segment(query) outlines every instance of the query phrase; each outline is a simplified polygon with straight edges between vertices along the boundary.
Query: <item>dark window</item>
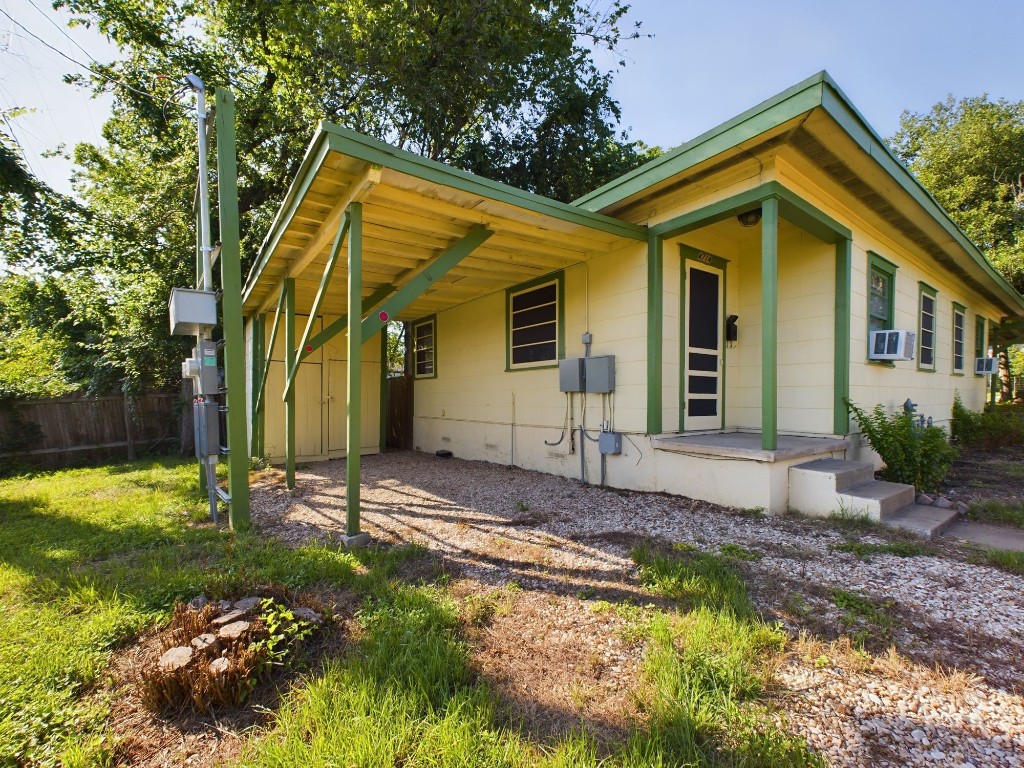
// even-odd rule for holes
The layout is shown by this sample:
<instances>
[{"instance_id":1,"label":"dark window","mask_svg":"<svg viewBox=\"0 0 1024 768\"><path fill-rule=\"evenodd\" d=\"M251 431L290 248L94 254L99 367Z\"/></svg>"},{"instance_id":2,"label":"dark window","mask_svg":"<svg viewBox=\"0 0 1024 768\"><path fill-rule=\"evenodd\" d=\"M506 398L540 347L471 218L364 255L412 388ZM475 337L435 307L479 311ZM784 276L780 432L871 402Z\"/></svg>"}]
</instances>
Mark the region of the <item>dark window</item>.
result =
<instances>
[{"instance_id":1,"label":"dark window","mask_svg":"<svg viewBox=\"0 0 1024 768\"><path fill-rule=\"evenodd\" d=\"M897 266L876 253L868 251L867 288L867 336L869 357L872 351L872 333L877 331L894 330L895 287ZM886 366L893 363L881 363Z\"/></svg>"},{"instance_id":2,"label":"dark window","mask_svg":"<svg viewBox=\"0 0 1024 768\"><path fill-rule=\"evenodd\" d=\"M414 325L413 329L414 347L414 365L416 377L431 377L436 375L435 364L436 342L436 322L434 318Z\"/></svg>"},{"instance_id":3,"label":"dark window","mask_svg":"<svg viewBox=\"0 0 1024 768\"><path fill-rule=\"evenodd\" d=\"M690 399L688 402L687 412L689 416L695 417L704 416L713 416L717 415L717 399Z\"/></svg>"},{"instance_id":4,"label":"dark window","mask_svg":"<svg viewBox=\"0 0 1024 768\"><path fill-rule=\"evenodd\" d=\"M986 321L981 315L976 316L975 333L975 357L978 358L986 357L986 333L985 329Z\"/></svg>"},{"instance_id":5,"label":"dark window","mask_svg":"<svg viewBox=\"0 0 1024 768\"><path fill-rule=\"evenodd\" d=\"M699 269L690 269L689 274L690 281L689 294L689 345L693 348L718 350L719 324L719 275Z\"/></svg>"},{"instance_id":6,"label":"dark window","mask_svg":"<svg viewBox=\"0 0 1024 768\"><path fill-rule=\"evenodd\" d=\"M922 285L920 296L919 343L919 368L934 369L935 363L935 312L936 304L935 293L929 288Z\"/></svg>"},{"instance_id":7,"label":"dark window","mask_svg":"<svg viewBox=\"0 0 1024 768\"><path fill-rule=\"evenodd\" d=\"M705 394L712 395L717 394L717 377L713 376L694 376L692 375L688 377L688 390L690 394Z\"/></svg>"},{"instance_id":8,"label":"dark window","mask_svg":"<svg viewBox=\"0 0 1024 768\"><path fill-rule=\"evenodd\" d=\"M553 281L544 285L516 293L511 294L509 323L510 331L510 360L512 365L527 365L558 361L558 283Z\"/></svg>"},{"instance_id":9,"label":"dark window","mask_svg":"<svg viewBox=\"0 0 1024 768\"><path fill-rule=\"evenodd\" d=\"M718 371L718 356L699 353L689 353L689 371Z\"/></svg>"},{"instance_id":10,"label":"dark window","mask_svg":"<svg viewBox=\"0 0 1024 768\"><path fill-rule=\"evenodd\" d=\"M871 274L871 283L869 301L869 331L891 330L892 285L892 277L880 271L873 268Z\"/></svg>"},{"instance_id":11,"label":"dark window","mask_svg":"<svg viewBox=\"0 0 1024 768\"><path fill-rule=\"evenodd\" d=\"M954 305L953 316L953 371L959 373L963 373L965 365L964 363L965 347L965 310L957 305Z\"/></svg>"}]
</instances>

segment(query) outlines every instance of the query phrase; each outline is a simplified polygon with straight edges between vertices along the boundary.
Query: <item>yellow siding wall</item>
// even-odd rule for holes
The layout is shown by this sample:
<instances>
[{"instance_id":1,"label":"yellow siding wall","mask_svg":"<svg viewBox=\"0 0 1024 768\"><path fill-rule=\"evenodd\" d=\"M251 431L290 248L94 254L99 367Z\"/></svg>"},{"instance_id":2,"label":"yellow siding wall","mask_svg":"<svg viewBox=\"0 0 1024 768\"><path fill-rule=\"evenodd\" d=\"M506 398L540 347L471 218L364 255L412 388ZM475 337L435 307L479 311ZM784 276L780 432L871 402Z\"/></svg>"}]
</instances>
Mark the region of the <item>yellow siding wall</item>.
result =
<instances>
[{"instance_id":1,"label":"yellow siding wall","mask_svg":"<svg viewBox=\"0 0 1024 768\"><path fill-rule=\"evenodd\" d=\"M954 393L959 392L966 407L980 411L985 401L986 379L973 374L975 321L977 314L995 321L1002 315L998 308L962 284L958 278L905 244L895 233L884 232L814 182L806 172L798 158L780 158L776 163L783 184L850 228L853 233L852 264L850 397L859 406L869 408L880 403L893 413L908 397L918 405L918 411L941 425L948 424ZM887 366L867 361L867 311L868 251L872 251L898 266L895 282L895 327L918 333L919 280L925 282L938 290L936 299L935 372L918 371L916 360ZM966 306L965 349L965 375L955 375L952 371L952 302ZM850 428L858 432L855 422Z\"/></svg>"},{"instance_id":2,"label":"yellow siding wall","mask_svg":"<svg viewBox=\"0 0 1024 768\"><path fill-rule=\"evenodd\" d=\"M834 247L783 220L779 233L778 422L779 431L801 434L831 434L833 425L834 273ZM726 353L725 425L727 429L761 429L761 266L759 229L742 230L732 219L684 235L665 244L664 338L663 355L663 428L667 433L679 429L680 350L680 242L727 259L725 315L738 314L739 339ZM638 223L655 224L755 187L773 178L772 166L749 163L722 176L720 189L699 188L687 194L679 193L651 208L657 217Z\"/></svg>"},{"instance_id":3,"label":"yellow siding wall","mask_svg":"<svg viewBox=\"0 0 1024 768\"><path fill-rule=\"evenodd\" d=\"M345 334L339 334L321 348L315 351L302 363L295 382L296 398L296 453L299 462L346 455L345 419L346 397L346 365ZM282 398L285 378L283 317L271 359L265 394L265 452L268 459L275 462L283 460L285 453L284 404ZM363 345L362 418L361 454L378 453L380 440L380 382L381 344L379 333ZM337 318L331 316L316 319L314 335ZM296 334L300 337L309 316L296 315ZM267 342L273 321L272 313L267 316Z\"/></svg>"},{"instance_id":4,"label":"yellow siding wall","mask_svg":"<svg viewBox=\"0 0 1024 768\"><path fill-rule=\"evenodd\" d=\"M506 305L504 290L437 314L437 378L415 380L414 447L427 451L450 449L458 456L511 464L522 466L571 476L579 474L579 454L570 454L570 439L555 447L543 443L558 441L566 417L567 397L559 391L558 368L506 371ZM625 432L644 432L646 420L646 248L638 244L565 269L565 356L578 357L584 354L581 337L588 327L593 336L592 355L616 355L615 428ZM587 400L586 426L595 435L603 418L611 419L612 398L591 394ZM573 395L573 421L578 426L582 417L582 396ZM592 472L598 472L596 443L586 445Z\"/></svg>"}]
</instances>

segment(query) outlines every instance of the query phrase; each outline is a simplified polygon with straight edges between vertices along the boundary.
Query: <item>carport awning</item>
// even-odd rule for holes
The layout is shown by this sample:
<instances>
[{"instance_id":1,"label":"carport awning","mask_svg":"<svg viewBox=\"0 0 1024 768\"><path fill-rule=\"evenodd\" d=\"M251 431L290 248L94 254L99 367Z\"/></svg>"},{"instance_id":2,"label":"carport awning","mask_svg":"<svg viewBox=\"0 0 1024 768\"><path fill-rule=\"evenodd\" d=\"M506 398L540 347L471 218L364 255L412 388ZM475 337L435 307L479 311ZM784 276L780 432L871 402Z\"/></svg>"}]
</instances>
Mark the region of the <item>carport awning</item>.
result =
<instances>
[{"instance_id":1,"label":"carport awning","mask_svg":"<svg viewBox=\"0 0 1024 768\"><path fill-rule=\"evenodd\" d=\"M328 123L321 124L263 246L243 293L243 311L247 314L274 309L285 277L295 278L297 312L310 311L341 221L351 202L363 203L362 282L364 300L389 288L400 289L430 267L432 261L481 225L494 234L443 275L393 319L410 320L425 316L608 252L634 241L647 241L646 228L587 211L445 166ZM346 315L347 260L343 249L319 310L325 315Z\"/></svg>"}]
</instances>

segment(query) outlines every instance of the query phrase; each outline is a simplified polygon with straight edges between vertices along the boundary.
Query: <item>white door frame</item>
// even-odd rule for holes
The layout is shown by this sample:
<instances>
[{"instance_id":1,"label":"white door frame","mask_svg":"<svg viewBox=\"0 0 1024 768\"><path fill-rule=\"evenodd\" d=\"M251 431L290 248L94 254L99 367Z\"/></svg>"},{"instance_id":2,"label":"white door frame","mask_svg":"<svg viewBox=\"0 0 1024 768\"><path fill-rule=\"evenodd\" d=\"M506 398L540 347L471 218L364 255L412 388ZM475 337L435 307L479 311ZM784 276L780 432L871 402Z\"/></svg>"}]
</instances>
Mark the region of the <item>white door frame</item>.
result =
<instances>
[{"instance_id":1,"label":"white door frame","mask_svg":"<svg viewBox=\"0 0 1024 768\"><path fill-rule=\"evenodd\" d=\"M725 425L725 370L726 348L725 331L726 259L681 244L680 340L680 431L702 431L723 429ZM705 283L713 279L716 284L714 303L703 308L691 306L691 290L699 289L698 280ZM714 316L709 327L706 317L702 319L697 329L691 311L709 310ZM699 338L694 338L694 330L699 330Z\"/></svg>"}]
</instances>

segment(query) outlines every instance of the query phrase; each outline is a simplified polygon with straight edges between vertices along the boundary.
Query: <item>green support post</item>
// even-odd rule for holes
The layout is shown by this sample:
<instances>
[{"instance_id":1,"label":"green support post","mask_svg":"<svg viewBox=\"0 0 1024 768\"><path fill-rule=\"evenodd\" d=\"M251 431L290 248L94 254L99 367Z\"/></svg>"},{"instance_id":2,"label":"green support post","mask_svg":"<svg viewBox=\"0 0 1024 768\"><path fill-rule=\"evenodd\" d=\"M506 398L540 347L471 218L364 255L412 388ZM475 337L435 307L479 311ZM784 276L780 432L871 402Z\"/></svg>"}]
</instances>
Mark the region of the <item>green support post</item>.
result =
<instances>
[{"instance_id":1,"label":"green support post","mask_svg":"<svg viewBox=\"0 0 1024 768\"><path fill-rule=\"evenodd\" d=\"M252 315L253 342L252 349L252 373L251 406L250 418L251 422L250 455L254 457L263 458L263 421L261 417L261 410L258 406L258 393L263 369L266 364L265 353L265 314Z\"/></svg>"},{"instance_id":2,"label":"green support post","mask_svg":"<svg viewBox=\"0 0 1024 768\"><path fill-rule=\"evenodd\" d=\"M246 529L250 521L248 474L249 459L247 445L244 327L242 312L242 290L236 155L235 150L234 97L228 90L216 89L216 119L219 220L221 247L220 253L224 350L225 386L226 390L229 485L229 521L232 529Z\"/></svg>"},{"instance_id":3,"label":"green support post","mask_svg":"<svg viewBox=\"0 0 1024 768\"><path fill-rule=\"evenodd\" d=\"M849 432L849 416L846 403L850 393L850 333L852 250L852 240L848 238L838 239L835 245L834 355L834 434L846 436Z\"/></svg>"},{"instance_id":4,"label":"green support post","mask_svg":"<svg viewBox=\"0 0 1024 768\"><path fill-rule=\"evenodd\" d=\"M656 233L648 233L647 273L647 434L658 434L662 432L662 368L664 280L664 238Z\"/></svg>"},{"instance_id":5,"label":"green support post","mask_svg":"<svg viewBox=\"0 0 1024 768\"><path fill-rule=\"evenodd\" d=\"M286 278L284 282L285 314L285 370L289 370L294 366L296 357L295 306L295 283L294 278ZM293 391L285 400L285 421L286 443L285 447L286 457L286 487L292 490L295 486L296 450L295 396Z\"/></svg>"},{"instance_id":6,"label":"green support post","mask_svg":"<svg viewBox=\"0 0 1024 768\"><path fill-rule=\"evenodd\" d=\"M777 449L777 330L778 296L778 201L774 198L766 198L762 203L761 233L762 237L761 259L762 275L762 365L761 377L762 397L762 450L773 450Z\"/></svg>"},{"instance_id":7,"label":"green support post","mask_svg":"<svg viewBox=\"0 0 1024 768\"><path fill-rule=\"evenodd\" d=\"M361 307L362 278L361 273L362 241L362 204L354 201L349 208L350 223L348 257L348 289L347 293L348 323L346 344L347 348L346 465L346 533L350 538L360 534L361 406L362 330L362 314L355 309Z\"/></svg>"},{"instance_id":8,"label":"green support post","mask_svg":"<svg viewBox=\"0 0 1024 768\"><path fill-rule=\"evenodd\" d=\"M389 328L386 324L381 330L380 385L379 418L379 451L384 452L386 445L387 417L388 371L388 340Z\"/></svg>"}]
</instances>

